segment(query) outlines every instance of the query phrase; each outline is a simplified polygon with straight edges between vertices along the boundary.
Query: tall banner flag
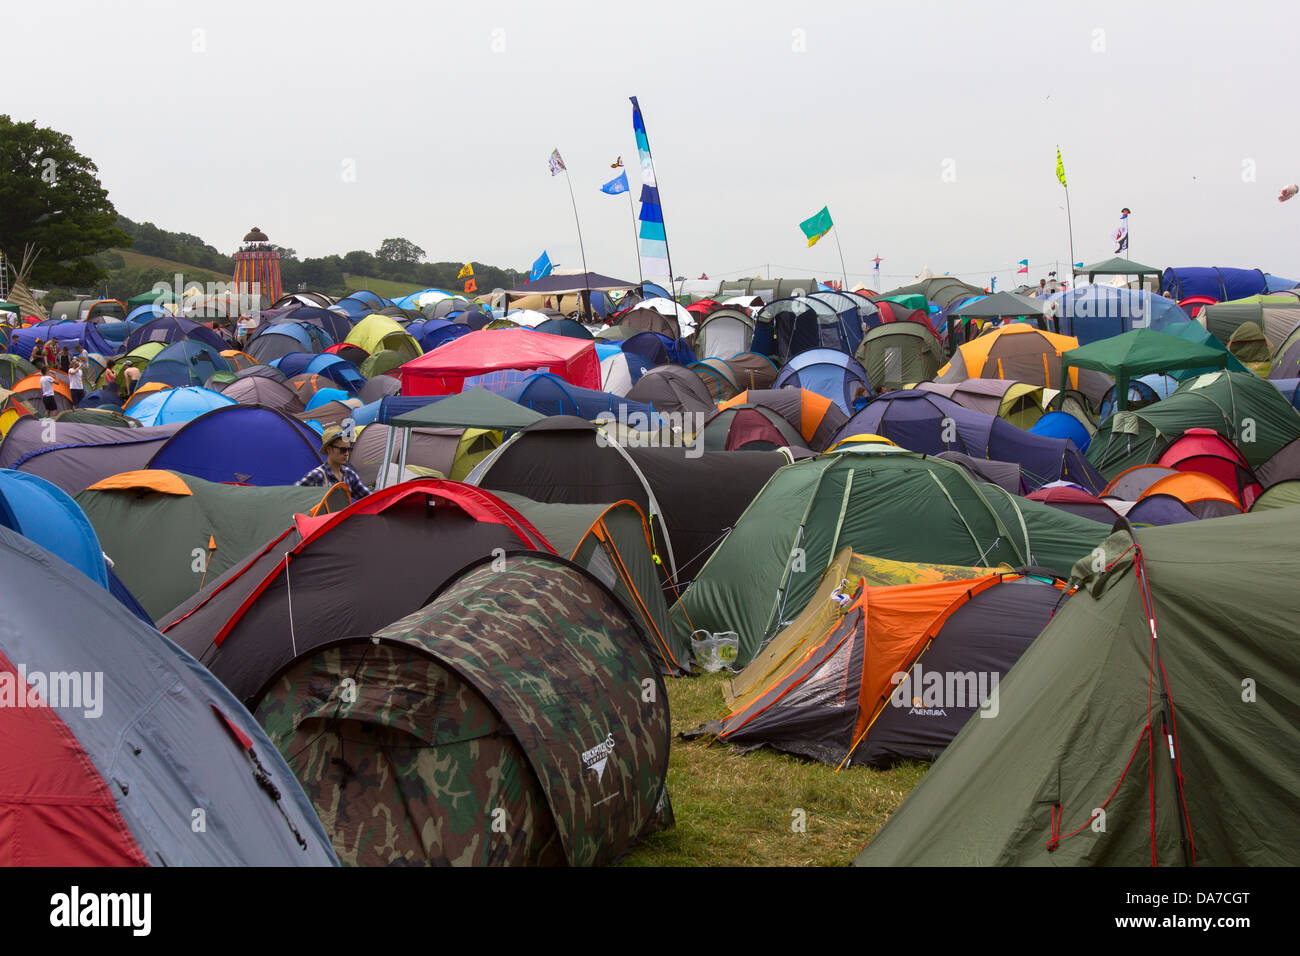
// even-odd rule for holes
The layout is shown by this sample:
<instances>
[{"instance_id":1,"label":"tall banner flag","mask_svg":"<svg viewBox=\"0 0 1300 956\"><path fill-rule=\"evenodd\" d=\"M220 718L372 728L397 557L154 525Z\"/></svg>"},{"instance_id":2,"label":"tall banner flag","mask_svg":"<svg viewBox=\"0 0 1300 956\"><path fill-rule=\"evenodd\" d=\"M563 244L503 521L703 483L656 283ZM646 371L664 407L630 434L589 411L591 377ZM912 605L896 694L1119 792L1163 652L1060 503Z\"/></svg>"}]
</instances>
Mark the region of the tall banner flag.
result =
<instances>
[{"instance_id":1,"label":"tall banner flag","mask_svg":"<svg viewBox=\"0 0 1300 956\"><path fill-rule=\"evenodd\" d=\"M1028 261L1027 259L1023 259L1018 262L1020 268L1017 269L1016 274L1026 274L1029 272Z\"/></svg>"},{"instance_id":2,"label":"tall banner flag","mask_svg":"<svg viewBox=\"0 0 1300 956\"><path fill-rule=\"evenodd\" d=\"M600 188L603 193L610 195L617 195L623 193L628 192L630 188L625 170L619 174L616 178L604 184Z\"/></svg>"},{"instance_id":3,"label":"tall banner flag","mask_svg":"<svg viewBox=\"0 0 1300 956\"><path fill-rule=\"evenodd\" d=\"M641 205L639 230L641 269L642 275L654 277L667 276L669 289L675 293L674 281L655 172L647 134L637 99L634 95L630 100L633 110L633 127L641 170L642 188L640 198Z\"/></svg>"},{"instance_id":4,"label":"tall banner flag","mask_svg":"<svg viewBox=\"0 0 1300 956\"><path fill-rule=\"evenodd\" d=\"M1128 230L1128 218L1130 211L1127 207L1122 210L1119 224L1113 235L1113 239L1117 244L1115 251L1117 254L1121 252L1127 251L1129 243Z\"/></svg>"},{"instance_id":5,"label":"tall banner flag","mask_svg":"<svg viewBox=\"0 0 1300 956\"><path fill-rule=\"evenodd\" d=\"M548 161L548 166L552 176L558 175L562 171L568 170L563 160L557 149L553 149Z\"/></svg>"},{"instance_id":6,"label":"tall banner flag","mask_svg":"<svg viewBox=\"0 0 1300 956\"><path fill-rule=\"evenodd\" d=\"M532 265L529 280L531 282L539 280L550 275L553 267L547 252L545 250Z\"/></svg>"},{"instance_id":7,"label":"tall banner flag","mask_svg":"<svg viewBox=\"0 0 1300 956\"><path fill-rule=\"evenodd\" d=\"M1063 187L1068 188L1063 162L1059 146L1059 144L1057 149L1056 176L1058 180Z\"/></svg>"},{"instance_id":8,"label":"tall banner flag","mask_svg":"<svg viewBox=\"0 0 1300 956\"><path fill-rule=\"evenodd\" d=\"M996 286L997 276L992 276L990 283L990 292L996 292Z\"/></svg>"},{"instance_id":9,"label":"tall banner flag","mask_svg":"<svg viewBox=\"0 0 1300 956\"><path fill-rule=\"evenodd\" d=\"M824 206L821 210L808 219L798 224L808 241L809 248L832 229L833 223L827 207Z\"/></svg>"},{"instance_id":10,"label":"tall banner flag","mask_svg":"<svg viewBox=\"0 0 1300 956\"><path fill-rule=\"evenodd\" d=\"M463 290L465 294L476 292L477 288L475 280L471 277L465 282Z\"/></svg>"},{"instance_id":11,"label":"tall banner flag","mask_svg":"<svg viewBox=\"0 0 1300 956\"><path fill-rule=\"evenodd\" d=\"M473 272L472 263L465 263L458 273L457 279L473 278Z\"/></svg>"}]
</instances>

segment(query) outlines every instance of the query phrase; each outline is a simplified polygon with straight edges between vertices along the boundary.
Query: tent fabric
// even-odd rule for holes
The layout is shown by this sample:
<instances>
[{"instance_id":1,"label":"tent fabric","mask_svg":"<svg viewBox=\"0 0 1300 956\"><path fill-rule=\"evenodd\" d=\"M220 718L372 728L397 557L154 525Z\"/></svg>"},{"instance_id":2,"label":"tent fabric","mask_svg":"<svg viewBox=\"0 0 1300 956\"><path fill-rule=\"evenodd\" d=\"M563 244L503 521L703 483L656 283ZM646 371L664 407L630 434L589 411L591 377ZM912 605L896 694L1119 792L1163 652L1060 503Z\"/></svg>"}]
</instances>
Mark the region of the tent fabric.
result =
<instances>
[{"instance_id":1,"label":"tent fabric","mask_svg":"<svg viewBox=\"0 0 1300 956\"><path fill-rule=\"evenodd\" d=\"M365 636L424 605L436 589L466 563L500 548L549 548L538 532L510 507L479 489L436 479L421 479L382 489L339 512L314 518L297 517L288 528L159 621L162 632L192 653L238 696L253 708L270 680L297 656L338 639ZM357 553L371 554L370 561L356 562Z\"/></svg>"},{"instance_id":2,"label":"tent fabric","mask_svg":"<svg viewBox=\"0 0 1300 956\"><path fill-rule=\"evenodd\" d=\"M136 327L127 337L121 351L128 352L147 342L153 342L169 344L185 339L192 339L208 346L219 352L229 347L220 335L203 325L178 316L162 316ZM101 354L110 354L116 350L110 349L106 351L101 349Z\"/></svg>"},{"instance_id":3,"label":"tent fabric","mask_svg":"<svg viewBox=\"0 0 1300 956\"><path fill-rule=\"evenodd\" d=\"M376 632L373 643L365 638L301 655L257 711L282 751L292 759L345 862L357 865L600 865L615 862L645 833L657 827L665 805L670 729L666 694L635 623L613 594L586 571L550 555L510 554L504 572L484 563L463 572L426 607ZM313 686L333 686L356 674L359 698L340 722L337 704L321 698ZM496 807L504 810L509 829L503 834L492 826ZM645 695L643 681L654 679L653 694ZM348 773L354 762L370 772Z\"/></svg>"},{"instance_id":4,"label":"tent fabric","mask_svg":"<svg viewBox=\"0 0 1300 956\"><path fill-rule=\"evenodd\" d=\"M86 516L67 493L43 478L8 469L0 469L0 525L26 537L72 566L103 588L108 589L109 582L102 549L94 528Z\"/></svg>"},{"instance_id":5,"label":"tent fabric","mask_svg":"<svg viewBox=\"0 0 1300 956\"><path fill-rule=\"evenodd\" d=\"M115 572L152 618L160 618L284 529L296 512L316 514L343 510L350 502L345 485L323 488L274 487L260 488L218 484L168 471L141 471L118 475L98 483L77 495L75 500L95 530L103 551L113 562Z\"/></svg>"},{"instance_id":6,"label":"tent fabric","mask_svg":"<svg viewBox=\"0 0 1300 956\"><path fill-rule=\"evenodd\" d=\"M678 413L711 413L716 407L707 388L697 375L689 370L677 365L665 365L649 369L639 378L626 395L628 399L648 405L659 412Z\"/></svg>"},{"instance_id":7,"label":"tent fabric","mask_svg":"<svg viewBox=\"0 0 1300 956\"><path fill-rule=\"evenodd\" d=\"M482 331L460 337L401 367L402 394L407 395L431 395L452 394L461 390L466 378L492 371L506 369L539 369L548 371L577 386L597 390L600 386L600 367L593 342L518 329L492 332Z\"/></svg>"},{"instance_id":8,"label":"tent fabric","mask_svg":"<svg viewBox=\"0 0 1300 956\"><path fill-rule=\"evenodd\" d=\"M146 427L165 424L186 423L218 408L236 406L235 400L218 392L197 386L188 386L145 393L137 391L124 408L133 417Z\"/></svg>"},{"instance_id":9,"label":"tent fabric","mask_svg":"<svg viewBox=\"0 0 1300 956\"><path fill-rule=\"evenodd\" d=\"M873 395L867 373L853 357L831 349L813 349L795 356L782 369L774 383L774 388L795 387L802 388L832 400L846 416L854 412L854 400L861 398L869 398Z\"/></svg>"},{"instance_id":10,"label":"tent fabric","mask_svg":"<svg viewBox=\"0 0 1300 956\"><path fill-rule=\"evenodd\" d=\"M482 388L473 388L434 402L391 419L390 424L397 427L468 427L518 430L542 420L545 416L509 399Z\"/></svg>"},{"instance_id":11,"label":"tent fabric","mask_svg":"<svg viewBox=\"0 0 1300 956\"><path fill-rule=\"evenodd\" d=\"M624 421L643 422L646 430L653 430L660 417L651 406L596 389L580 388L551 373L535 373L527 377L522 383L508 386L501 392L504 397L529 410L545 415L572 415L590 420L606 416Z\"/></svg>"},{"instance_id":12,"label":"tent fabric","mask_svg":"<svg viewBox=\"0 0 1300 956\"><path fill-rule=\"evenodd\" d=\"M1061 355L1062 380L1067 368L1092 369L1115 377L1118 408L1123 411L1127 400L1128 381L1143 375L1183 368L1223 368L1228 362L1228 353L1149 329L1135 329L1094 343L1067 351Z\"/></svg>"},{"instance_id":13,"label":"tent fabric","mask_svg":"<svg viewBox=\"0 0 1300 956\"><path fill-rule=\"evenodd\" d=\"M815 590L822 573L842 547L888 559L979 566L1006 563L1012 567L1035 564L1061 573L1105 536L1106 527L1003 492L994 486L975 482L954 463L908 453L869 455L839 452L788 465L775 473L695 578L672 613L679 625L716 632L735 631L740 639L739 666L744 666L784 622L799 614Z\"/></svg>"},{"instance_id":14,"label":"tent fabric","mask_svg":"<svg viewBox=\"0 0 1300 956\"><path fill-rule=\"evenodd\" d=\"M1216 480L1232 492L1244 510L1248 510L1254 500L1263 489L1247 461L1234 445L1216 432L1206 429L1193 428L1169 445L1157 461L1158 465L1185 472L1189 471L1202 473Z\"/></svg>"},{"instance_id":15,"label":"tent fabric","mask_svg":"<svg viewBox=\"0 0 1300 956\"><path fill-rule=\"evenodd\" d=\"M755 327L754 319L745 310L724 307L713 312L701 321L692 342L693 350L702 358L716 357L725 358L749 350L752 344Z\"/></svg>"},{"instance_id":16,"label":"tent fabric","mask_svg":"<svg viewBox=\"0 0 1300 956\"><path fill-rule=\"evenodd\" d=\"M1257 269L1206 267L1170 267L1165 270L1161 278L1161 288L1170 292L1179 300L1198 295L1210 296L1220 301L1233 300L1268 292L1268 284L1263 272Z\"/></svg>"},{"instance_id":17,"label":"tent fabric","mask_svg":"<svg viewBox=\"0 0 1300 956\"><path fill-rule=\"evenodd\" d=\"M1135 465L1153 463L1170 443L1191 428L1210 428L1231 441L1250 435L1253 440L1234 441L1251 468L1257 469L1289 442L1300 436L1300 414L1269 382L1247 373L1215 372L1187 380L1169 398L1136 411L1116 413L1102 423L1089 448L1088 459L1109 479Z\"/></svg>"},{"instance_id":18,"label":"tent fabric","mask_svg":"<svg viewBox=\"0 0 1300 956\"><path fill-rule=\"evenodd\" d=\"M1286 817L1291 796L1300 785L1300 764L1289 757L1300 749L1300 723L1295 719L1300 648L1292 637L1300 592L1274 584L1300 572L1294 541L1300 530L1300 510L1283 510L1113 534L1105 543L1103 561L1083 560L1073 575L1080 586L1000 685L999 719L971 720L858 858L858 865L1283 866L1300 863L1300 834L1268 823ZM1269 704L1242 704L1240 686L1267 659ZM1105 828L1089 826L1100 808L1106 812Z\"/></svg>"},{"instance_id":19,"label":"tent fabric","mask_svg":"<svg viewBox=\"0 0 1300 956\"><path fill-rule=\"evenodd\" d=\"M916 323L904 322L881 325L866 332L854 356L864 369L873 392L897 389L909 383L927 381L935 376L944 363L944 349L941 341L925 327Z\"/></svg>"},{"instance_id":20,"label":"tent fabric","mask_svg":"<svg viewBox=\"0 0 1300 956\"><path fill-rule=\"evenodd\" d=\"M142 468L170 470L214 482L232 482L262 486L293 484L322 462L317 434L307 426L273 409L259 406L231 404L211 411L187 423L164 442Z\"/></svg>"},{"instance_id":21,"label":"tent fabric","mask_svg":"<svg viewBox=\"0 0 1300 956\"><path fill-rule=\"evenodd\" d=\"M126 610L104 590L48 551L7 529L0 529L0 576L6 592L5 626L0 637L0 670L9 682L20 680L17 662L30 674L96 674L95 706L57 705L52 688L45 707L0 707L0 737L6 755L0 766L0 814L6 839L0 840L0 863L12 866L272 866L333 865L338 863L318 818L290 770L250 715L194 660ZM57 595L61 613L52 615L46 602L16 598L33 595ZM199 833L192 825L194 808L206 808L206 827Z\"/></svg>"},{"instance_id":22,"label":"tent fabric","mask_svg":"<svg viewBox=\"0 0 1300 956\"><path fill-rule=\"evenodd\" d=\"M939 395L922 391L907 390L889 393L874 400L842 426L837 438L859 433L880 435L911 451L932 455L952 451L977 457L1017 463L1022 471L1022 490L1029 491L1053 481L1065 480L1077 483L1093 491L1100 491L1106 482L1069 439L1052 438L1023 431L1001 419L965 408Z\"/></svg>"},{"instance_id":23,"label":"tent fabric","mask_svg":"<svg viewBox=\"0 0 1300 956\"><path fill-rule=\"evenodd\" d=\"M1052 388L1061 387L1060 358L1063 353L1079 346L1075 337L1045 332L1023 324L1013 324L996 329L960 346L951 361L940 370L936 381L945 383L962 381L969 378L991 378L1012 379ZM1077 373L1071 372L1069 387L1078 387Z\"/></svg>"},{"instance_id":24,"label":"tent fabric","mask_svg":"<svg viewBox=\"0 0 1300 956\"><path fill-rule=\"evenodd\" d=\"M0 468L10 468L44 478L70 495L74 495L100 480L118 473L143 468L156 451L182 427L176 424L136 429L125 429L104 425L58 422L48 425L32 416L15 421L0 446Z\"/></svg>"},{"instance_id":25,"label":"tent fabric","mask_svg":"<svg viewBox=\"0 0 1300 956\"><path fill-rule=\"evenodd\" d=\"M782 417L809 448L821 452L831 445L848 420L845 413L829 398L803 388L787 386L773 389L749 389L718 404L719 412L747 404L769 409Z\"/></svg>"},{"instance_id":26,"label":"tent fabric","mask_svg":"<svg viewBox=\"0 0 1300 956\"><path fill-rule=\"evenodd\" d=\"M765 450L804 446L804 441L797 431L774 410L750 404L727 405L706 421L701 437L706 451Z\"/></svg>"},{"instance_id":27,"label":"tent fabric","mask_svg":"<svg viewBox=\"0 0 1300 956\"><path fill-rule=\"evenodd\" d=\"M1049 296L1046 304L1055 319L1060 333L1076 337L1081 347L1137 329L1165 330L1169 325L1185 322L1187 317L1174 301L1146 291L1094 285L1072 288Z\"/></svg>"}]
</instances>

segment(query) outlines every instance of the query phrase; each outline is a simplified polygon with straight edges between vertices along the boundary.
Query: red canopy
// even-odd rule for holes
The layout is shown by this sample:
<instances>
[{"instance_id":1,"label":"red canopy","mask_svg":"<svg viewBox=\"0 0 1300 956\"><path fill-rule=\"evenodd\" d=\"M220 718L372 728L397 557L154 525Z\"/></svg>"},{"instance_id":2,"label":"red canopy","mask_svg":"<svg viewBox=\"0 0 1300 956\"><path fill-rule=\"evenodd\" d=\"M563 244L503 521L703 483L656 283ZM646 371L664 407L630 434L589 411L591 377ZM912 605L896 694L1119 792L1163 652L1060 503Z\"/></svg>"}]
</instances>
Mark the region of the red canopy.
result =
<instances>
[{"instance_id":1,"label":"red canopy","mask_svg":"<svg viewBox=\"0 0 1300 956\"><path fill-rule=\"evenodd\" d=\"M455 339L400 367L402 394L407 396L456 394L462 390L466 378L506 369L541 370L549 372L576 386L601 390L601 372L594 341L547 334L525 329L475 331Z\"/></svg>"}]
</instances>

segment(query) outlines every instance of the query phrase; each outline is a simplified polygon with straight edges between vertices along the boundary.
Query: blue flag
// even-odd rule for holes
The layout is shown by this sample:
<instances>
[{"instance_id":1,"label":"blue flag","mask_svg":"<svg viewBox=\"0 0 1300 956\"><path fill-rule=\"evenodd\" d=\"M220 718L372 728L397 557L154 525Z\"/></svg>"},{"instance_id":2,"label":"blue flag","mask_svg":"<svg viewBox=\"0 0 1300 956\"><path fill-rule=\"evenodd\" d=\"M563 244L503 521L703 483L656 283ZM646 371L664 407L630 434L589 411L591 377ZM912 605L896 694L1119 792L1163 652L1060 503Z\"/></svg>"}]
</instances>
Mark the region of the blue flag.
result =
<instances>
[{"instance_id":1,"label":"blue flag","mask_svg":"<svg viewBox=\"0 0 1300 956\"><path fill-rule=\"evenodd\" d=\"M546 277L552 272L552 264L546 251L543 251L541 255L533 264L531 269L529 281L532 282Z\"/></svg>"},{"instance_id":2,"label":"blue flag","mask_svg":"<svg viewBox=\"0 0 1300 956\"><path fill-rule=\"evenodd\" d=\"M629 191L629 184L625 170L614 179L606 183L600 187L601 191L606 194L613 195L624 193Z\"/></svg>"}]
</instances>

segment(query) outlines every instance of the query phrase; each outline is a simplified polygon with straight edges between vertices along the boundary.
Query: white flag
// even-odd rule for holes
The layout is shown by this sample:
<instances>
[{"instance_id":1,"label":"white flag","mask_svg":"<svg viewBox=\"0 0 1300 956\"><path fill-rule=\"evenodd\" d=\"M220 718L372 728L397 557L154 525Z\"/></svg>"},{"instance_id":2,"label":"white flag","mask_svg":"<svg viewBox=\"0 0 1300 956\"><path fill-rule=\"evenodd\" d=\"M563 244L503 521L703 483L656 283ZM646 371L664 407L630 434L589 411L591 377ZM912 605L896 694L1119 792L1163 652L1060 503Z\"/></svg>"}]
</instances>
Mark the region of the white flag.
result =
<instances>
[{"instance_id":1,"label":"white flag","mask_svg":"<svg viewBox=\"0 0 1300 956\"><path fill-rule=\"evenodd\" d=\"M558 175L559 172L567 170L562 157L556 148L549 157L548 165L552 176Z\"/></svg>"}]
</instances>

